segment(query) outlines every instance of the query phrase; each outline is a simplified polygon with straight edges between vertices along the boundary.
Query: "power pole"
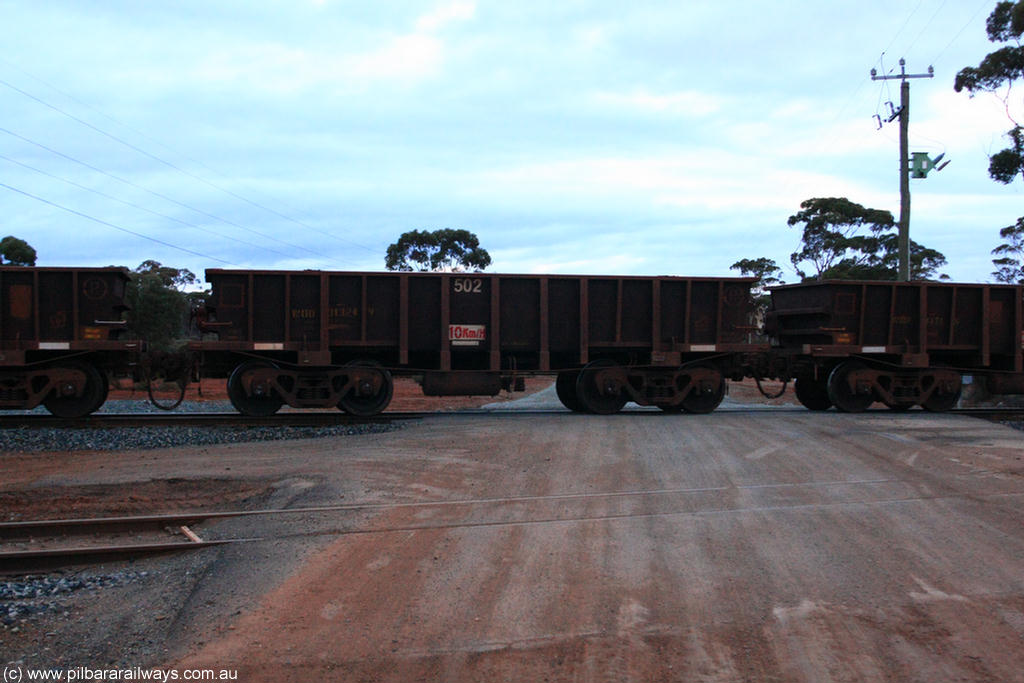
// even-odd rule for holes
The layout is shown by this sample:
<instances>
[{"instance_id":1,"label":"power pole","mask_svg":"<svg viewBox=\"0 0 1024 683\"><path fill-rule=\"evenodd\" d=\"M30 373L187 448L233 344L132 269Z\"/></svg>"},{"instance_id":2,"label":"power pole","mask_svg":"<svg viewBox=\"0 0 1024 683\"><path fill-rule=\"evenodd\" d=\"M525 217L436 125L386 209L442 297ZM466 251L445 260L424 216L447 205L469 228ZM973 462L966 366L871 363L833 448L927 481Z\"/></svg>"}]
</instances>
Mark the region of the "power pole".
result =
<instances>
[{"instance_id":1,"label":"power pole","mask_svg":"<svg viewBox=\"0 0 1024 683\"><path fill-rule=\"evenodd\" d=\"M897 75L878 75L875 69L871 69L872 80L901 80L901 106L888 121L898 116L900 120L900 190L901 198L898 243L898 280L909 281L910 275L909 242L910 198L909 180L910 170L908 146L909 116L909 106L910 100L908 79L921 78L932 78L934 74L933 66L928 66L928 74L906 74L905 69L905 61L902 57L899 61L901 73Z\"/></svg>"}]
</instances>

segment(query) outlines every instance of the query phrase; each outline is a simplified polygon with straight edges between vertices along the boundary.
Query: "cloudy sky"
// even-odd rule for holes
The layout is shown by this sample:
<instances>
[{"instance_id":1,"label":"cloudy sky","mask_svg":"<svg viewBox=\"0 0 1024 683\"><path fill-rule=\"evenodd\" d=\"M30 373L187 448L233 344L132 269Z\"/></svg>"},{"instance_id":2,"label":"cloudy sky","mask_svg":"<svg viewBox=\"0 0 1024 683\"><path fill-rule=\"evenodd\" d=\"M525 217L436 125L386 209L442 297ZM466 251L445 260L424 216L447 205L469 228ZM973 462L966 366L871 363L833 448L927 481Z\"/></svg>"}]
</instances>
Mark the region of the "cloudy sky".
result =
<instances>
[{"instance_id":1,"label":"cloudy sky","mask_svg":"<svg viewBox=\"0 0 1024 683\"><path fill-rule=\"evenodd\" d=\"M39 265L135 265L150 258L200 273L207 267L382 270L386 246L410 229L465 228L478 234L497 272L728 275L736 259L769 256L786 266L800 239L785 221L807 197L841 196L898 214L898 124L878 130L873 115L888 116L887 100L899 104L899 81L872 82L869 71L891 72L905 56L909 74L935 68L935 78L911 84L911 151L945 152L949 167L913 184L912 238L946 254L953 280L989 281L998 231L1024 213L1021 186L1002 187L987 178L987 156L1002 148L1010 122L998 98L954 93L953 76L991 51L983 25L996 1L956 0L577 2L262 0L0 1L0 201L4 233L23 237L39 251Z\"/></svg>"}]
</instances>

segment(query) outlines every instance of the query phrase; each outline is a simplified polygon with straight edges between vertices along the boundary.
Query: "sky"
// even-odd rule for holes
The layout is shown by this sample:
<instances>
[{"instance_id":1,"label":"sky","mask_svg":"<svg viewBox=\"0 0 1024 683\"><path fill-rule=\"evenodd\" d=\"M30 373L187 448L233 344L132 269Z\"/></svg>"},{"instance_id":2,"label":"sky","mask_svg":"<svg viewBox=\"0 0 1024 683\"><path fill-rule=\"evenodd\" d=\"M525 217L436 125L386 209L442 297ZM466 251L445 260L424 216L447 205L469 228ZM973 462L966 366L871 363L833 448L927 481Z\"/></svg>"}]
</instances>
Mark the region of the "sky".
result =
<instances>
[{"instance_id":1,"label":"sky","mask_svg":"<svg viewBox=\"0 0 1024 683\"><path fill-rule=\"evenodd\" d=\"M900 57L913 75L934 67L934 78L911 80L910 152L945 153L949 166L912 183L911 238L946 255L945 273L955 281L990 282L998 231L1024 214L1023 185L1001 186L987 176L988 156L1004 147L1011 122L1000 98L953 92L954 75L992 50L983 26L996 1L950 0L583 2L260 0L147 2L139 0L0 0L0 230L30 242L41 266L135 266L149 258L202 275L205 268L383 270L386 247L407 230L461 228L475 232L494 260L488 272L582 274L733 276L732 263L744 258L773 257L796 282L788 256L799 248L799 231L785 222L809 197L841 197L899 214L898 122L877 126L899 102L899 81L872 81L870 73L898 74Z\"/></svg>"}]
</instances>

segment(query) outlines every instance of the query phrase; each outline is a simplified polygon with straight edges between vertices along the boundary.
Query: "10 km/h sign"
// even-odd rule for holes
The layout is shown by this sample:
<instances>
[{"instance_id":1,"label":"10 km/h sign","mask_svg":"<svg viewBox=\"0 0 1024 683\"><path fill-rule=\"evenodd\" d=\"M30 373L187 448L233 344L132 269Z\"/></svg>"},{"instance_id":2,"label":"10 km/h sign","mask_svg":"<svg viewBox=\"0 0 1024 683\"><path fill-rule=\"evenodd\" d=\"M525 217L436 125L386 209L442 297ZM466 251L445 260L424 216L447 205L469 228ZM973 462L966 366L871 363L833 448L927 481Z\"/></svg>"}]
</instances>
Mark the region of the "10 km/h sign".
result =
<instances>
[{"instance_id":1,"label":"10 km/h sign","mask_svg":"<svg viewBox=\"0 0 1024 683\"><path fill-rule=\"evenodd\" d=\"M449 339L453 346L478 346L486 337L486 325L449 324Z\"/></svg>"}]
</instances>

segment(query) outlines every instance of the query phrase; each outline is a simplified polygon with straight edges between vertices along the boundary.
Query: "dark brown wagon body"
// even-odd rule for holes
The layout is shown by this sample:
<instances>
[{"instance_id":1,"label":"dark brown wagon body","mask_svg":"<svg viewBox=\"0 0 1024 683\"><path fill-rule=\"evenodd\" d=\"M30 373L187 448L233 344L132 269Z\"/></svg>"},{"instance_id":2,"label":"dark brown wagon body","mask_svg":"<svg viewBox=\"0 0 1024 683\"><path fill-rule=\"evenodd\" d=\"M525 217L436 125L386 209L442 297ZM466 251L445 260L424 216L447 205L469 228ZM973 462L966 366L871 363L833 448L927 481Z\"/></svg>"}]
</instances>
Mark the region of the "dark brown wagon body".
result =
<instances>
[{"instance_id":1,"label":"dark brown wagon body","mask_svg":"<svg viewBox=\"0 0 1024 683\"><path fill-rule=\"evenodd\" d=\"M810 402L815 403L815 381L818 396L829 392L832 404L856 409L870 393L897 410L917 404L941 410L959 395L961 374L988 375L994 384L1016 382L1022 369L1022 290L1021 286L953 283L825 281L773 288L767 330L776 340L776 357L789 363Z\"/></svg>"},{"instance_id":2,"label":"dark brown wagon body","mask_svg":"<svg viewBox=\"0 0 1024 683\"><path fill-rule=\"evenodd\" d=\"M228 395L242 413L268 416L286 403L296 407L336 407L359 416L380 413L391 399L393 375L415 376L427 395L486 395L521 388L525 375L554 374L557 396L573 411L615 413L629 400L670 411L709 412L723 399L726 378L794 378L797 397L807 408L861 411L877 400L898 411L918 405L930 410L946 410L957 403L964 374L984 377L994 392L1024 393L1022 286L1005 285L831 281L776 287L765 323L772 344L759 337L749 278L716 278L232 270L207 270L213 293L195 318L202 337L189 343L205 373L228 375ZM54 414L70 417L89 414L106 400L109 374L130 371L146 380L151 396L156 378L179 388L179 401L192 363L143 353L143 344L124 338L124 293L130 275L122 268L0 268L0 408L32 408L42 403Z\"/></svg>"},{"instance_id":3,"label":"dark brown wagon body","mask_svg":"<svg viewBox=\"0 0 1024 683\"><path fill-rule=\"evenodd\" d=\"M137 349L137 343L122 341L125 286L128 281L127 271L121 268L88 268L0 267L0 407L31 409L43 402L56 414L71 416L91 412L106 398L108 371L127 363L127 355Z\"/></svg>"},{"instance_id":4,"label":"dark brown wagon body","mask_svg":"<svg viewBox=\"0 0 1024 683\"><path fill-rule=\"evenodd\" d=\"M621 277L439 273L360 273L309 271L243 271L212 269L205 274L213 289L203 329L208 333L201 345L202 351L229 351L260 357L283 367L337 367L352 363L376 363L393 373L420 375L427 394L493 394L523 374L576 372L600 360L605 367L645 369L647 381L616 370L631 399L643 401L656 369L673 370L705 358L722 373L739 374L737 355L767 348L756 341L750 296L751 279L731 278ZM293 405L298 389L281 386L274 389ZM663 403L660 397L648 397L648 403ZM594 381L613 381L603 375ZM348 376L337 381L352 384ZM288 382L303 381L295 375Z\"/></svg>"}]
</instances>

